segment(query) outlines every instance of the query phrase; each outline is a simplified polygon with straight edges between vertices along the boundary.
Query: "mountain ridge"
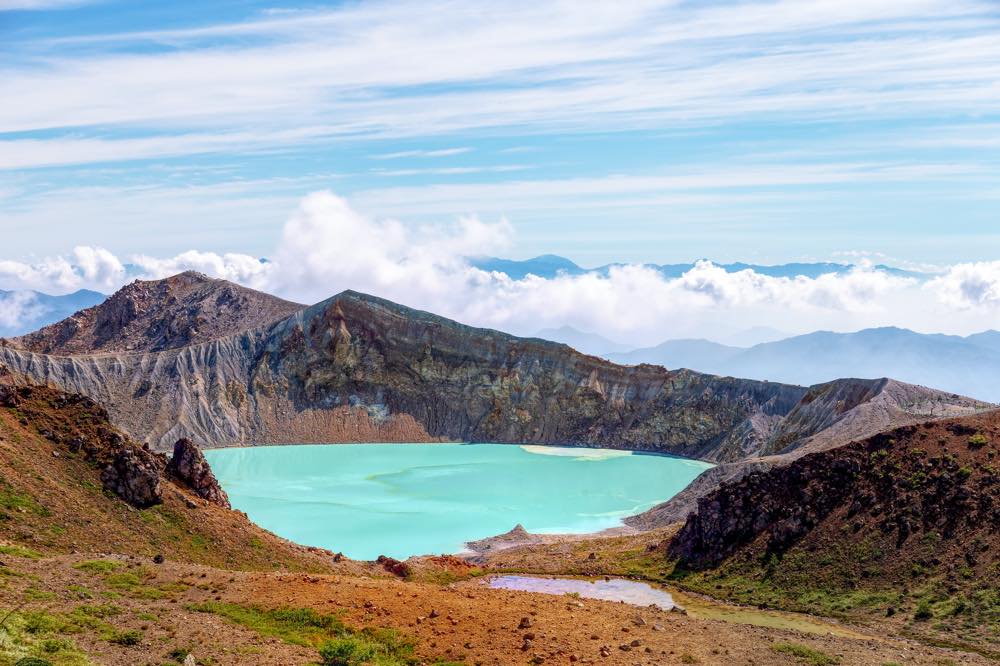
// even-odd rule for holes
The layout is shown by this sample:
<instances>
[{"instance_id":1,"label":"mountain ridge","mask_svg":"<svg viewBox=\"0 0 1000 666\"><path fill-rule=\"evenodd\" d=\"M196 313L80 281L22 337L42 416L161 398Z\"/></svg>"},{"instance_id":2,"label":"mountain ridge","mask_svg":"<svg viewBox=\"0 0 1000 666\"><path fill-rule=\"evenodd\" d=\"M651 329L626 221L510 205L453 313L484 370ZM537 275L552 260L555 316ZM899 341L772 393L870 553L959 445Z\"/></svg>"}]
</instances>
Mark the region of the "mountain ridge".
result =
<instances>
[{"instance_id":1,"label":"mountain ridge","mask_svg":"<svg viewBox=\"0 0 1000 666\"><path fill-rule=\"evenodd\" d=\"M136 438L162 449L183 436L213 446L237 443L386 440L426 441L435 439L592 445L659 451L729 462L786 448L815 434L813 425L844 421L843 413L801 416L794 432L780 423L810 391L804 387L714 376L644 365L625 367L577 352L566 345L469 326L349 289L313 306L298 308L284 319L172 349L155 336L141 339L152 344L149 352L133 348L119 354L100 348L97 354L45 355L11 345L0 346L0 361L11 379L19 377L91 396L111 409L117 420ZM978 403L925 390L921 396L942 411L977 409ZM844 380L831 384L874 398L887 384ZM209 282L215 291L229 290L228 282ZM132 320L116 320L127 331Z\"/></svg>"},{"instance_id":2,"label":"mountain ridge","mask_svg":"<svg viewBox=\"0 0 1000 666\"><path fill-rule=\"evenodd\" d=\"M834 451L811 453L783 467L754 471L737 481L725 483L698 500L698 509L666 544L667 555L677 562L674 576L696 590L743 603L830 614L831 609L877 622L898 614L911 617L910 634L971 648L990 658L1000 658L1000 641L996 632L1000 547L1000 480L994 462L1000 429L1000 409L980 414L901 427L857 440Z\"/></svg>"},{"instance_id":3,"label":"mountain ridge","mask_svg":"<svg viewBox=\"0 0 1000 666\"><path fill-rule=\"evenodd\" d=\"M215 279L194 271L187 271L162 280L131 282L101 303L80 311L61 321L8 341L10 346L38 353L61 355L131 351L150 352L187 346L256 327L287 316L304 306L223 280Z\"/></svg>"},{"instance_id":4,"label":"mountain ridge","mask_svg":"<svg viewBox=\"0 0 1000 666\"><path fill-rule=\"evenodd\" d=\"M782 465L807 452L831 448L891 427L988 409L989 404L892 380L842 379L809 387L712 375L645 364L624 366L576 351L564 344L473 327L349 289L309 307L286 306L294 311L285 318L198 342L172 347L159 335L139 337L153 350L99 351L90 354L48 355L0 343L0 382L40 384L89 397L107 408L115 424L134 438L162 452L184 437L206 446L291 443L472 441L588 446L666 453L725 464L700 476L683 494L628 521L640 529L682 519L694 508L695 501L723 481L741 479L749 470ZM111 317L118 327L101 339L118 340L135 319ZM245 320L237 314L222 323L238 329ZM210 292L229 290L226 281L211 281ZM200 308L212 302L211 293L195 299Z\"/></svg>"},{"instance_id":5,"label":"mountain ridge","mask_svg":"<svg viewBox=\"0 0 1000 666\"><path fill-rule=\"evenodd\" d=\"M767 380L806 384L820 383L844 376L873 377L890 376L905 382L927 386L992 402L1000 402L1000 388L994 378L1000 371L1000 332L988 331L964 337L939 334L923 334L899 327L881 327L846 333L819 331L742 349L729 347L708 341L697 341L696 350L689 341L668 341L655 347L608 355L611 360L622 363L658 363L670 367L687 367L699 371Z\"/></svg>"},{"instance_id":6,"label":"mountain ridge","mask_svg":"<svg viewBox=\"0 0 1000 666\"><path fill-rule=\"evenodd\" d=\"M545 278L553 278L563 274L572 276L592 273L606 275L611 269L628 265L636 265L623 262L613 262L590 268L586 268L567 258L553 254L545 254L521 260L506 259L495 257L469 257L468 262L474 267L487 271L504 273L512 279L519 280L530 274ZM741 262L711 262L730 273L748 270L771 277L803 277L814 278L829 274L844 274L859 267L854 264L827 262L791 262L783 264L753 264ZM697 262L662 264L644 262L637 265L655 270L666 278L677 278L696 267ZM932 277L929 273L904 269L883 264L878 264L871 267L899 277L922 279Z\"/></svg>"}]
</instances>

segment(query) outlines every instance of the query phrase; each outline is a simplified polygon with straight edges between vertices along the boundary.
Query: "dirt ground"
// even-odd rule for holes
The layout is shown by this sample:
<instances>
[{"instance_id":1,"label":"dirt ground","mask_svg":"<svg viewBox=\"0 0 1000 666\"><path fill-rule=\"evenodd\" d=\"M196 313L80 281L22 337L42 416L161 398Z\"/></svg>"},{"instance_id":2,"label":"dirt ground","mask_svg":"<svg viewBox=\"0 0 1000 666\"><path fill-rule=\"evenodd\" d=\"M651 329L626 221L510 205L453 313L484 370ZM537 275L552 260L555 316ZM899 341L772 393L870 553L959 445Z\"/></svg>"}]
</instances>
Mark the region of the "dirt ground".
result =
<instances>
[{"instance_id":1,"label":"dirt ground","mask_svg":"<svg viewBox=\"0 0 1000 666\"><path fill-rule=\"evenodd\" d=\"M178 649L190 649L200 663L216 665L240 664L283 665L317 663L317 650L260 635L221 616L191 609L201 603L215 602L276 608L310 608L324 614L337 614L349 627L390 627L416 640L418 656L429 664L442 660L478 665L505 666L512 664L603 664L619 666L675 664L791 664L808 663L875 664L986 664L985 658L926 646L899 638L860 639L751 626L729 622L698 619L673 612L577 598L489 589L483 576L450 583L415 582L356 573L330 574L231 572L208 567L112 556L78 555L38 559L3 554L2 606L16 606L19 614L36 611L56 617L83 606L110 604L119 610L110 621L118 633L134 630L140 637L136 645L119 645L97 630L75 632L69 637L93 662L117 666L171 663ZM839 662L810 661L781 646L802 646ZM113 574L85 565L96 558L114 562Z\"/></svg>"}]
</instances>

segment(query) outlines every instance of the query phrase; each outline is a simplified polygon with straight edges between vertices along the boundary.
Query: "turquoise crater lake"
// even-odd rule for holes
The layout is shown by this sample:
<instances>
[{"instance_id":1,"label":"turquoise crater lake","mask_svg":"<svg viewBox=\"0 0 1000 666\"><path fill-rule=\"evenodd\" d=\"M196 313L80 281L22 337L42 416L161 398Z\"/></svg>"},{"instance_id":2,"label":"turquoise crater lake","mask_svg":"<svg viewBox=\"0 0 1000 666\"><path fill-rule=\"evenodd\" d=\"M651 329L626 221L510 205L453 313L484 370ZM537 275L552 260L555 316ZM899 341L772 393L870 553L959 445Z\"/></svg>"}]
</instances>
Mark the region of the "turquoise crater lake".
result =
<instances>
[{"instance_id":1,"label":"turquoise crater lake","mask_svg":"<svg viewBox=\"0 0 1000 666\"><path fill-rule=\"evenodd\" d=\"M249 447L211 450L204 452L234 507L246 512L253 521L278 535L301 544L327 548L357 559L373 559L382 554L402 559L413 555L461 552L466 542L506 532L519 523L533 533L584 533L619 526L622 518L645 510L674 496L710 465L699 461L614 450L486 444L338 444Z\"/></svg>"}]
</instances>

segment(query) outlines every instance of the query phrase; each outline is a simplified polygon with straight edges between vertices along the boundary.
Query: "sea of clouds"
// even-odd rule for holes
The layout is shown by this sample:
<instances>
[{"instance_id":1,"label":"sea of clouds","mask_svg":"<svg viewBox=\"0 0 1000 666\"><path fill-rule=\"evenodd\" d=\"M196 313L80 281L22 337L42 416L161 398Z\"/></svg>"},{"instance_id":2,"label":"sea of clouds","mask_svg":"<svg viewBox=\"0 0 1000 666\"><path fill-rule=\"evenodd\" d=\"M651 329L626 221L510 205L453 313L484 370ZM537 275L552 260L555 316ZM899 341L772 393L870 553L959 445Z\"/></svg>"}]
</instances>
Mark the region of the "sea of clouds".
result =
<instances>
[{"instance_id":1,"label":"sea of clouds","mask_svg":"<svg viewBox=\"0 0 1000 666\"><path fill-rule=\"evenodd\" d=\"M134 256L123 258L99 247L76 247L72 253L31 262L0 261L0 289L32 290L61 295L84 287L109 293L134 278L156 279L192 269L307 304L351 288L472 324L527 334L549 327L568 325L639 346L677 337L717 337L756 326L769 326L792 334L820 329L844 331L892 324L922 331L967 334L1000 325L1000 261L956 264L925 280L891 274L865 264L846 273L816 277L770 277L748 270L733 273L705 260L679 278L666 278L650 266L622 265L602 274L515 279L471 266L466 257L503 254L512 244L515 229L505 220L487 222L471 216L450 224L412 228L393 220L377 220L359 213L344 199L326 190L306 195L284 225L280 241L267 260L240 253L220 253L192 250L172 257ZM8 296L0 300L0 321L12 324L31 310L31 298Z\"/></svg>"}]
</instances>

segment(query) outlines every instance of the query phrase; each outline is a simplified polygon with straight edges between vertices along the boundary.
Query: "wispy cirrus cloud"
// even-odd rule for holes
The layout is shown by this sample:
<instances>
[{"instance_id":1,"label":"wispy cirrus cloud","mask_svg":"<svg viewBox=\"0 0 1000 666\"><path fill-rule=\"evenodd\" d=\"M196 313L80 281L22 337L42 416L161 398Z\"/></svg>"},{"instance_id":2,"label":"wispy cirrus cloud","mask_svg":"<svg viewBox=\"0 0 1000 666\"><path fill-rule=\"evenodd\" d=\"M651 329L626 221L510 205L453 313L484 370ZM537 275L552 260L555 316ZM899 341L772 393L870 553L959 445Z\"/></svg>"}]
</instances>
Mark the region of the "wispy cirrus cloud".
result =
<instances>
[{"instance_id":1,"label":"wispy cirrus cloud","mask_svg":"<svg viewBox=\"0 0 1000 666\"><path fill-rule=\"evenodd\" d=\"M1000 99L995 83L1000 73L1000 44L992 3L972 1L850 1L805 3L787 1L688 5L665 2L635 2L617 6L555 2L460 5L451 2L348 5L342 9L190 29L104 36L109 49L76 53L65 43L31 61L0 68L0 94L21 103L0 108L0 132L124 125L203 131L207 128L256 127L265 143L282 130L326 120L332 133L385 136L412 136L488 127L597 129L612 121L619 127L651 127L669 123L702 124L765 115L789 118L898 116L902 112L974 113L995 108ZM167 46L150 52L126 47L135 43ZM203 42L238 34L238 42ZM95 146L94 161L109 159Z\"/></svg>"},{"instance_id":2,"label":"wispy cirrus cloud","mask_svg":"<svg viewBox=\"0 0 1000 666\"><path fill-rule=\"evenodd\" d=\"M0 0L0 11L26 10L32 11L60 9L93 3L98 0Z\"/></svg>"},{"instance_id":3,"label":"wispy cirrus cloud","mask_svg":"<svg viewBox=\"0 0 1000 666\"><path fill-rule=\"evenodd\" d=\"M159 29L155 20L108 0L107 14L60 25L24 14L6 36L0 77L0 110L0 175L15 181L17 196L0 197L0 226L18 231L17 252L45 253L52 242L119 244L124 230L139 229L146 254L175 253L192 233L209 235L203 246L220 249L244 222L241 251L267 250L266 224L311 188L329 186L309 173L342 172L336 188L367 213L393 215L419 225L425 216L469 213L522 215L524 252L569 251L551 241L592 242L592 257L629 241L651 261L705 255L725 243L734 220L767 228L780 219L783 232L760 243L787 257L803 254L796 240L827 233L815 251L828 254L860 225L892 227L872 244L902 256L913 238L925 259L959 261L962 243L941 244L937 215L956 216L981 239L990 239L1000 162L989 150L1000 104L1000 17L992 0L774 0L687 2L648 0L624 3L532 2L353 2L322 8L281 7L249 15L182 0L175 6L184 26ZM690 219L707 231L701 247L677 242ZM604 236L576 234L583 214L603 217ZM503 164L497 159L511 152L531 152L531 164ZM302 186L251 188L247 185L281 178ZM127 172L123 184L99 175L104 166ZM207 197L212 188L247 189L246 194ZM60 0L14 0L5 5L58 5ZM220 162L238 165L232 174L207 175ZM165 183L161 166L191 174ZM729 258L747 246L741 237L727 246ZM670 226L671 238L650 230L657 223ZM907 233L896 233L902 218L913 218ZM786 229L795 219L804 221L793 235ZM983 252L983 241L963 245Z\"/></svg>"},{"instance_id":4,"label":"wispy cirrus cloud","mask_svg":"<svg viewBox=\"0 0 1000 666\"><path fill-rule=\"evenodd\" d=\"M457 147L453 148L448 148L432 150L410 150L379 154L368 156L372 159L383 160L392 160L411 157L426 158L432 158L447 157L471 152L472 149L468 147Z\"/></svg>"}]
</instances>

